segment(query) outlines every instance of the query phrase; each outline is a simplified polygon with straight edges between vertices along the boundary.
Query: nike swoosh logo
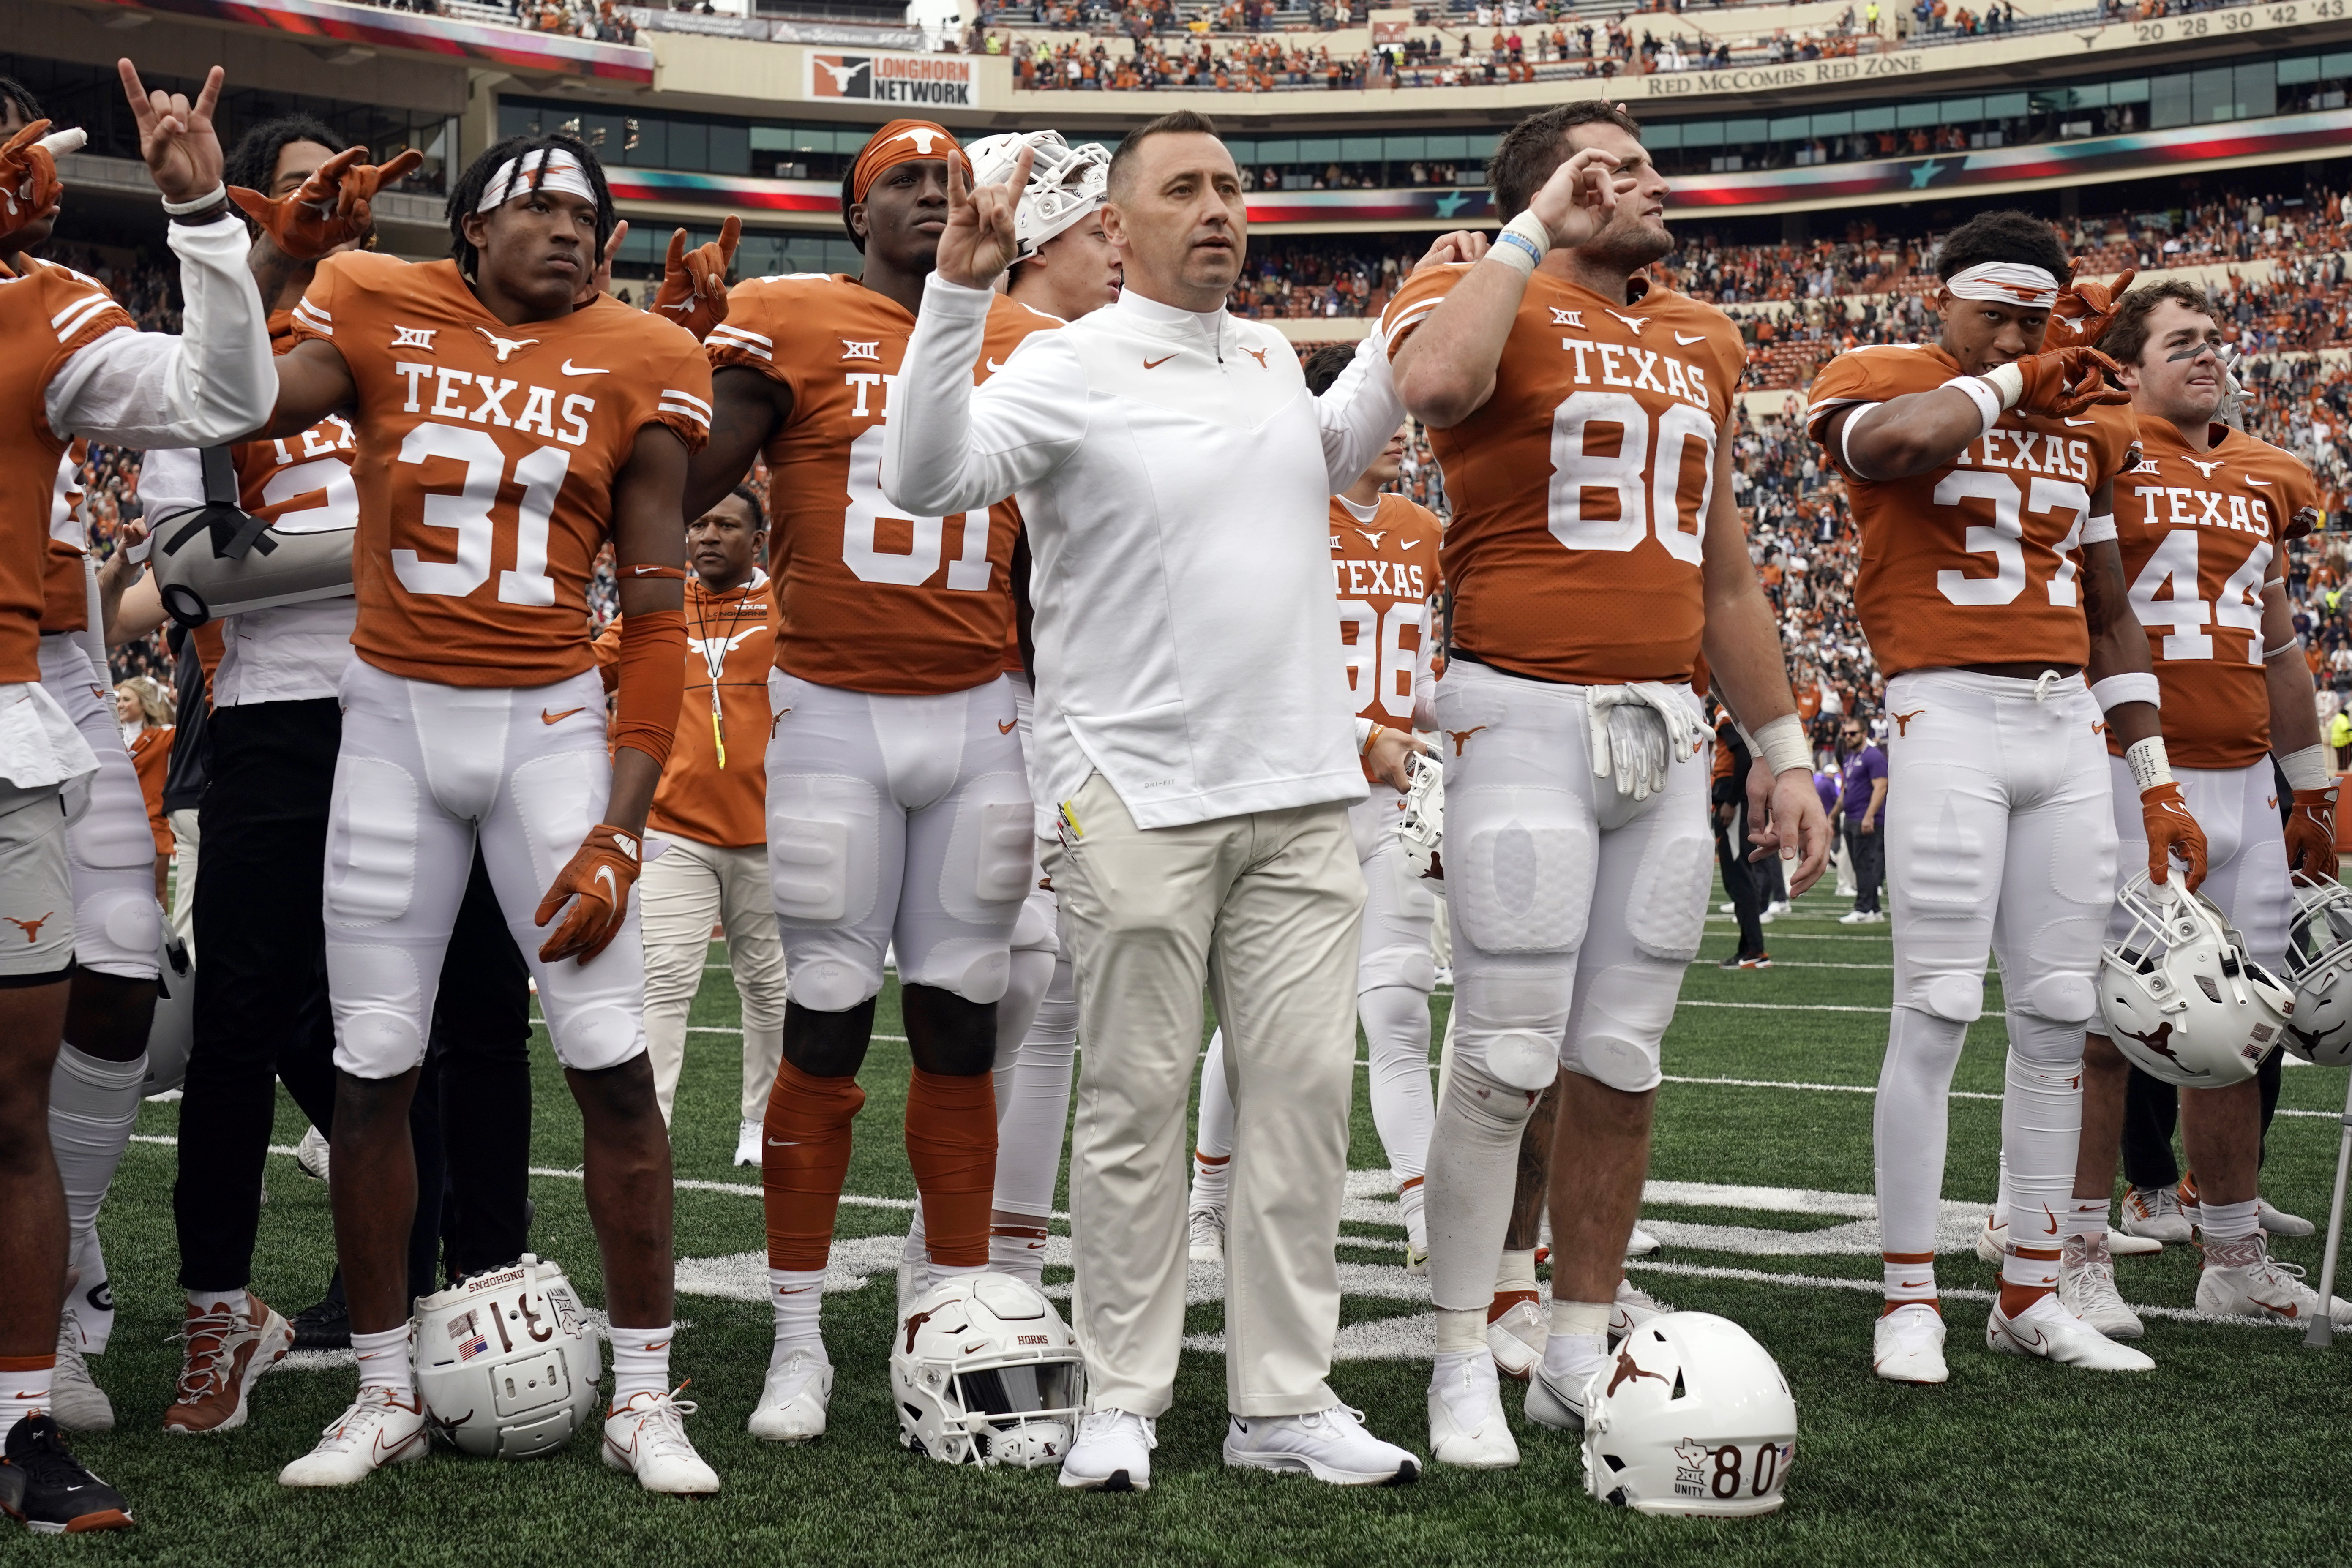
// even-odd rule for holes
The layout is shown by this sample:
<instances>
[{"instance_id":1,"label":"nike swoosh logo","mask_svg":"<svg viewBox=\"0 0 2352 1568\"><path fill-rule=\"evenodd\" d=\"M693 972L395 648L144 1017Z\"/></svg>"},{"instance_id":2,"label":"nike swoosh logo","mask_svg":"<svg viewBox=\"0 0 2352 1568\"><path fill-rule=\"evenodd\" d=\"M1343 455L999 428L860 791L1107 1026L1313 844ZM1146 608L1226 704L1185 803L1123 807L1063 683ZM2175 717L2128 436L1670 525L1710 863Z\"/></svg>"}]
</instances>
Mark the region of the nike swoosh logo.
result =
<instances>
[{"instance_id":1,"label":"nike swoosh logo","mask_svg":"<svg viewBox=\"0 0 2352 1568\"><path fill-rule=\"evenodd\" d=\"M552 712L543 709L541 716L543 724L551 725L585 710L579 707L559 712Z\"/></svg>"},{"instance_id":2,"label":"nike swoosh logo","mask_svg":"<svg viewBox=\"0 0 2352 1568\"><path fill-rule=\"evenodd\" d=\"M1705 335L1686 336L1676 331L1673 334L1678 345L1690 346L1705 342Z\"/></svg>"},{"instance_id":3,"label":"nike swoosh logo","mask_svg":"<svg viewBox=\"0 0 2352 1568\"><path fill-rule=\"evenodd\" d=\"M2063 419L2063 424L2069 426L2084 426L2094 425L2095 420L2085 418L2078 418L2068 416Z\"/></svg>"},{"instance_id":4,"label":"nike swoosh logo","mask_svg":"<svg viewBox=\"0 0 2352 1568\"><path fill-rule=\"evenodd\" d=\"M567 357L560 367L562 374L573 376L609 374L608 368L604 367L584 367L575 366Z\"/></svg>"},{"instance_id":5,"label":"nike swoosh logo","mask_svg":"<svg viewBox=\"0 0 2352 1568\"><path fill-rule=\"evenodd\" d=\"M799 1141L790 1141L771 1139L766 1140L767 1146L775 1147L794 1147L799 1146Z\"/></svg>"},{"instance_id":6,"label":"nike swoosh logo","mask_svg":"<svg viewBox=\"0 0 2352 1568\"><path fill-rule=\"evenodd\" d=\"M1009 733L1017 726L1017 718L1013 721L1000 722L997 726L1001 734Z\"/></svg>"},{"instance_id":7,"label":"nike swoosh logo","mask_svg":"<svg viewBox=\"0 0 2352 1568\"><path fill-rule=\"evenodd\" d=\"M1913 1289L1923 1288L1931 1283L1931 1280L1924 1280L1920 1281L1900 1281L1898 1288L1906 1289Z\"/></svg>"},{"instance_id":8,"label":"nike swoosh logo","mask_svg":"<svg viewBox=\"0 0 2352 1568\"><path fill-rule=\"evenodd\" d=\"M987 370L992 374L1001 371L1003 367L1003 363L992 358L985 361Z\"/></svg>"},{"instance_id":9,"label":"nike swoosh logo","mask_svg":"<svg viewBox=\"0 0 2352 1568\"><path fill-rule=\"evenodd\" d=\"M2292 1304L2283 1307L2250 1297L2249 1299L2253 1305L2290 1320L2299 1318L2299 1307Z\"/></svg>"},{"instance_id":10,"label":"nike swoosh logo","mask_svg":"<svg viewBox=\"0 0 2352 1568\"><path fill-rule=\"evenodd\" d=\"M2274 810L2278 803L2277 798L2274 795L2266 798L2266 805L2267 808Z\"/></svg>"},{"instance_id":11,"label":"nike swoosh logo","mask_svg":"<svg viewBox=\"0 0 2352 1568\"><path fill-rule=\"evenodd\" d=\"M2252 487L2269 488L2273 482L2249 477L2243 481Z\"/></svg>"},{"instance_id":12,"label":"nike swoosh logo","mask_svg":"<svg viewBox=\"0 0 2352 1568\"><path fill-rule=\"evenodd\" d=\"M2010 1325L2009 1333L2022 1348L2038 1351L2044 1347L2045 1340L2039 1331L2025 1331L2013 1321Z\"/></svg>"},{"instance_id":13,"label":"nike swoosh logo","mask_svg":"<svg viewBox=\"0 0 2352 1568\"><path fill-rule=\"evenodd\" d=\"M1143 361L1143 367L1147 370L1156 369L1176 356L1172 354L1157 361L1148 360Z\"/></svg>"},{"instance_id":14,"label":"nike swoosh logo","mask_svg":"<svg viewBox=\"0 0 2352 1568\"><path fill-rule=\"evenodd\" d=\"M608 902L617 905L619 901L616 881L610 868L605 866L599 866L593 879L604 884L605 893Z\"/></svg>"}]
</instances>

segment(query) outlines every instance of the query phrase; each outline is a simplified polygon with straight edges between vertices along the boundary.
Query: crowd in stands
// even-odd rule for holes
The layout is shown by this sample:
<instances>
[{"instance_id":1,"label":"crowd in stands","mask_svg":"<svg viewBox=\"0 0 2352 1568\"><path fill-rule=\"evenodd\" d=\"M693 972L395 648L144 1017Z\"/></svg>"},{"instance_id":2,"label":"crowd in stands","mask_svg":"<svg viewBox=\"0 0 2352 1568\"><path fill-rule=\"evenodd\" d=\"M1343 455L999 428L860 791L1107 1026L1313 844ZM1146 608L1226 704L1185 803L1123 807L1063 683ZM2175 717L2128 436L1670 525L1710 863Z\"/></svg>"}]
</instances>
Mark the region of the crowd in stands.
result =
<instances>
[{"instance_id":1,"label":"crowd in stands","mask_svg":"<svg viewBox=\"0 0 2352 1568\"><path fill-rule=\"evenodd\" d=\"M637 27L611 0L463 0L455 5L441 0L365 0L384 8L469 20L504 20L529 30L580 37L598 41L628 44L636 42ZM707 14L713 8L704 0L698 8ZM697 9L694 5L680 5L678 9Z\"/></svg>"}]
</instances>

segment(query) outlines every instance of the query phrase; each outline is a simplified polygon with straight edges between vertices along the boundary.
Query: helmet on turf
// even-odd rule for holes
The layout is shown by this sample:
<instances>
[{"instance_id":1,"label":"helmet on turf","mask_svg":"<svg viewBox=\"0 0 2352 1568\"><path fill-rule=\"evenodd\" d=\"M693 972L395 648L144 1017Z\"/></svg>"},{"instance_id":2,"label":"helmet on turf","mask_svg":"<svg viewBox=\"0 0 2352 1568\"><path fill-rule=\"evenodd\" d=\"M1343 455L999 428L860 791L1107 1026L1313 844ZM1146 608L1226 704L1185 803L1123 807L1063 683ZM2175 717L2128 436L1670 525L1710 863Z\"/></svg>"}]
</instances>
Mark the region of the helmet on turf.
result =
<instances>
[{"instance_id":1,"label":"helmet on turf","mask_svg":"<svg viewBox=\"0 0 2352 1568\"><path fill-rule=\"evenodd\" d=\"M1444 879L1439 856L1442 847L1444 813L1444 780L1442 764L1434 754L1412 752L1405 760L1410 786L1396 829L1406 857L1422 878Z\"/></svg>"},{"instance_id":2,"label":"helmet on turf","mask_svg":"<svg viewBox=\"0 0 2352 1568\"><path fill-rule=\"evenodd\" d=\"M2154 1079L2179 1086L2217 1089L2252 1078L2263 1059L2281 1044L2294 1005L2293 993L2246 956L2242 939L2210 901L2171 882L2155 886L2142 871L2126 879L2117 896L2118 908L2133 921L2125 937L2102 948L2099 1002L2108 1036L2129 1060Z\"/></svg>"},{"instance_id":3,"label":"helmet on turf","mask_svg":"<svg viewBox=\"0 0 2352 1568\"><path fill-rule=\"evenodd\" d=\"M560 1266L526 1253L516 1265L478 1276L417 1302L414 1341L418 1390L434 1431L467 1453L505 1458L532 1458L560 1448L597 1408L603 1366L597 1331Z\"/></svg>"},{"instance_id":4,"label":"helmet on turf","mask_svg":"<svg viewBox=\"0 0 2352 1568\"><path fill-rule=\"evenodd\" d=\"M1762 1514L1779 1510L1794 1450L1798 1423L1793 1397L1774 1359L1740 1326L1717 1315L1676 1310L1639 1324L1589 1384L1583 1445L1587 1490L1601 1500L1647 1513L1733 1516Z\"/></svg>"},{"instance_id":5,"label":"helmet on turf","mask_svg":"<svg viewBox=\"0 0 2352 1568\"><path fill-rule=\"evenodd\" d=\"M943 1280L912 1303L891 1346L890 1380L904 1445L941 1462L1036 1468L1062 1462L1084 1405L1085 1370L1074 1339L1051 1302L1036 1289L1011 1276L991 1272Z\"/></svg>"},{"instance_id":6,"label":"helmet on turf","mask_svg":"<svg viewBox=\"0 0 2352 1568\"><path fill-rule=\"evenodd\" d=\"M2286 963L2295 996L2293 1014L2284 1048L2304 1060L2328 1066L2352 1065L2352 891L2335 880L2307 881L2298 877L2293 889L2296 908L2290 922Z\"/></svg>"},{"instance_id":7,"label":"helmet on turf","mask_svg":"<svg viewBox=\"0 0 2352 1568\"><path fill-rule=\"evenodd\" d=\"M141 1092L143 1099L182 1088L192 1047L194 1011L194 961L187 945L175 938L165 921L159 941L157 993L147 1047L147 1072Z\"/></svg>"},{"instance_id":8,"label":"helmet on turf","mask_svg":"<svg viewBox=\"0 0 2352 1568\"><path fill-rule=\"evenodd\" d=\"M974 184L1003 180L1014 166L1024 147L1034 150L1029 178L1015 212L1016 262L1033 258L1040 247L1104 205L1110 155L1098 142L1070 147L1057 130L992 135L970 144Z\"/></svg>"}]
</instances>

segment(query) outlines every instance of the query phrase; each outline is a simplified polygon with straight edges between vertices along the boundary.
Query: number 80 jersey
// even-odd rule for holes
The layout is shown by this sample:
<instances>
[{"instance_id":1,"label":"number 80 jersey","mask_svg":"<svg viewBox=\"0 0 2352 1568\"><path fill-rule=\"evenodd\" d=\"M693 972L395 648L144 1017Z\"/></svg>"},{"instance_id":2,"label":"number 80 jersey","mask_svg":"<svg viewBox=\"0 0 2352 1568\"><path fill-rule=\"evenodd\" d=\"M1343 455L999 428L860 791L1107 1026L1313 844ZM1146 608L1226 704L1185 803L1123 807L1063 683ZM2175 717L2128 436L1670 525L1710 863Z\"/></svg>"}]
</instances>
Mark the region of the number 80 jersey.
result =
<instances>
[{"instance_id":1,"label":"number 80 jersey","mask_svg":"<svg viewBox=\"0 0 2352 1568\"><path fill-rule=\"evenodd\" d=\"M352 647L365 661L398 676L449 686L524 688L550 684L593 668L585 588L610 530L613 486L646 425L666 426L693 452L709 438L709 373L699 345L684 330L604 296L561 319L508 327L480 305L452 260L419 265L361 251L326 258L293 314L296 338L326 340L341 354L357 388L353 473L360 501L353 568L358 613Z\"/></svg>"},{"instance_id":2,"label":"number 80 jersey","mask_svg":"<svg viewBox=\"0 0 2352 1568\"><path fill-rule=\"evenodd\" d=\"M2011 411L1949 465L1896 480L1864 479L1851 474L1824 430L1837 410L1933 390L1962 373L1940 347L1880 345L1842 353L1822 368L1810 391L1807 430L1844 473L1862 541L1855 605L1880 672L1888 677L1914 668L2028 662L2083 666L2088 659L2088 633L2078 579L2080 536L2097 492L2132 463L2137 426L2128 405L2097 405L2064 420Z\"/></svg>"}]
</instances>

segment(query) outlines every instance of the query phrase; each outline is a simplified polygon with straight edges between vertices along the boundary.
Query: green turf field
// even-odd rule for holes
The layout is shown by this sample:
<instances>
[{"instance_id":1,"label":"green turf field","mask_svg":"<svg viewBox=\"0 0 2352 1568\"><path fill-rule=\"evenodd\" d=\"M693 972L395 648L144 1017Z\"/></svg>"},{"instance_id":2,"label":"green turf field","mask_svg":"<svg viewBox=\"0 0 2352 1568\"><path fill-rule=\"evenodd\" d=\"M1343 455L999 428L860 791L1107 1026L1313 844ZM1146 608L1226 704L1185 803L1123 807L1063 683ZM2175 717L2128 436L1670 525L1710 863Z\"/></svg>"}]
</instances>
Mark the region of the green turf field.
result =
<instances>
[{"instance_id":1,"label":"green turf field","mask_svg":"<svg viewBox=\"0 0 2352 1568\"><path fill-rule=\"evenodd\" d=\"M217 1564L686 1563L2343 1563L2352 1480L2333 1479L2352 1385L2352 1346L2314 1353L2292 1331L2190 1321L2195 1263L2184 1250L2119 1265L2126 1299L2182 1313L2148 1321L2153 1375L2105 1377L1986 1353L1980 1339L1991 1272L1965 1249L1968 1226L1994 1191L2002 1045L1998 1017L1975 1027L1956 1083L1948 1174L1945 1280L1953 1380L1941 1389L1886 1385L1869 1375L1876 1241L1855 1226L1871 1186L1871 1098L1892 984L1886 927L1839 927L1840 901L1820 893L1767 931L1775 969L1721 973L1733 928L1715 916L1668 1043L1646 1223L1668 1246L1633 1276L1658 1297L1738 1320L1780 1360L1796 1393L1801 1432L1784 1511L1766 1521L1704 1521L1630 1517L1588 1500L1574 1443L1521 1424L1522 1468L1495 1475L1436 1469L1413 1487L1361 1492L1221 1468L1223 1364L1213 1348L1187 1354L1147 1496L1062 1492L1049 1473L957 1471L903 1453L886 1394L893 1256L913 1191L898 1138L906 1058L887 1040L873 1054L836 1260L880 1271L825 1301L826 1334L838 1372L830 1435L814 1446L778 1449L745 1434L769 1344L756 1172L730 1169L739 1072L733 994L723 967L708 973L677 1108L678 1372L701 1408L689 1428L726 1489L700 1504L650 1498L600 1463L592 1433L552 1459L504 1466L440 1452L342 1493L288 1493L274 1477L349 1400L349 1366L289 1367L259 1383L247 1427L216 1438L164 1437L158 1425L178 1362L171 1204L176 1104L150 1104L101 1222L121 1318L95 1374L115 1401L119 1428L75 1446L132 1500L140 1529L79 1542L5 1537L0 1558ZM1353 1263L1336 1387L1381 1435L1425 1452L1426 1294L1403 1276L1360 1075L1344 1261ZM551 1058L540 1057L535 1245L600 1300L595 1251L580 1198L578 1121ZM289 1314L318 1296L331 1267L327 1192L284 1156L271 1160L255 1288ZM2345 1079L2335 1071L2290 1069L2263 1188L2290 1212L2323 1217ZM1191 1331L1213 1347L1223 1311L1213 1300L1191 1310ZM282 1098L277 1140L290 1150L303 1123ZM2276 1248L2317 1272L2316 1240ZM877 1029L898 1033L893 995L885 994Z\"/></svg>"}]
</instances>

